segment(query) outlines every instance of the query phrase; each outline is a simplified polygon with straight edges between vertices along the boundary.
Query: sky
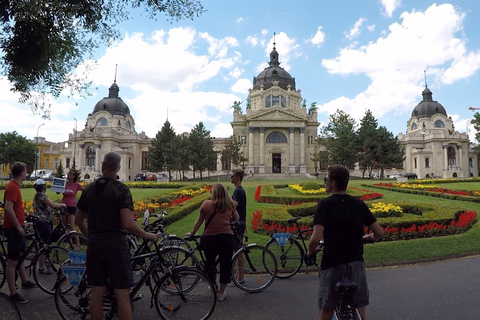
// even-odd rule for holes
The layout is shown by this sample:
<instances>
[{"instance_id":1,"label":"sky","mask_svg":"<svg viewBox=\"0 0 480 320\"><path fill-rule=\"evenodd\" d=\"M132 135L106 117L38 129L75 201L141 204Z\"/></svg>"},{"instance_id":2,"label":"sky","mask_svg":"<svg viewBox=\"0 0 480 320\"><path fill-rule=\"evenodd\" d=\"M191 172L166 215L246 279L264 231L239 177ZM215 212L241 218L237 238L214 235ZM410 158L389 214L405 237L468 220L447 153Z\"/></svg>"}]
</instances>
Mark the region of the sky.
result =
<instances>
[{"instance_id":1,"label":"sky","mask_svg":"<svg viewBox=\"0 0 480 320\"><path fill-rule=\"evenodd\" d=\"M233 101L240 101L245 114L246 99L254 77L267 67L275 36L276 47L282 67L295 77L296 85L307 104L317 102L319 129L328 123L331 114L342 109L358 122L370 109L380 125L385 126L395 135L406 132L406 125L413 109L421 101L426 82L433 95L433 99L443 105L458 131L464 132L468 129L473 142L475 131L468 121L475 114L468 107L480 108L480 0L452 0L445 2L421 0L359 0L250 1L203 0L205 11L199 18L168 22L162 14L157 21L150 20L140 11L132 11L132 19L117 26L123 37L108 47L99 48L92 59L87 59L73 72L92 81L91 96L85 99L65 92L57 99L51 99L51 120L46 120L32 113L29 106L18 103L19 96L10 91L11 85L5 77L0 78L0 133L14 131L32 140L37 135L53 142L67 141L74 128L83 129L88 115L99 100L108 95L108 89L115 79L115 69L118 64L116 81L120 89L119 95L128 106L135 121L135 130L153 138L168 119L177 134L188 132L201 121L214 137L228 137L232 135Z\"/></svg>"}]
</instances>

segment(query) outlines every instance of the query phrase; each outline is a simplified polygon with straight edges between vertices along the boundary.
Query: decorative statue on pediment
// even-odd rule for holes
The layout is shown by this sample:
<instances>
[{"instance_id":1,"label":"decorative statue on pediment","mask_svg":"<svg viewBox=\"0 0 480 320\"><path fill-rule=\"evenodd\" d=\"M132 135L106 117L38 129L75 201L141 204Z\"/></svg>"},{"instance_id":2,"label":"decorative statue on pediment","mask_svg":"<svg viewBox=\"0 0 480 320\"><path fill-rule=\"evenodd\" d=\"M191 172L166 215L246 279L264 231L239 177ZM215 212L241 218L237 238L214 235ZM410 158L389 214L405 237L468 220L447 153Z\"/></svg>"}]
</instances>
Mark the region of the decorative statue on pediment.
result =
<instances>
[{"instance_id":1,"label":"decorative statue on pediment","mask_svg":"<svg viewBox=\"0 0 480 320\"><path fill-rule=\"evenodd\" d=\"M306 109L306 99L303 99L302 104L302 108L305 109Z\"/></svg>"},{"instance_id":2,"label":"decorative statue on pediment","mask_svg":"<svg viewBox=\"0 0 480 320\"><path fill-rule=\"evenodd\" d=\"M316 104L318 103L314 102L313 102L310 107L308 111L308 113L309 115L315 112L317 112L317 108Z\"/></svg>"},{"instance_id":3,"label":"decorative statue on pediment","mask_svg":"<svg viewBox=\"0 0 480 320\"><path fill-rule=\"evenodd\" d=\"M247 104L246 105L246 109L250 109L251 107L251 101L249 97L247 97L246 100Z\"/></svg>"},{"instance_id":4,"label":"decorative statue on pediment","mask_svg":"<svg viewBox=\"0 0 480 320\"><path fill-rule=\"evenodd\" d=\"M232 108L234 109L234 112L242 114L241 101L234 101Z\"/></svg>"}]
</instances>

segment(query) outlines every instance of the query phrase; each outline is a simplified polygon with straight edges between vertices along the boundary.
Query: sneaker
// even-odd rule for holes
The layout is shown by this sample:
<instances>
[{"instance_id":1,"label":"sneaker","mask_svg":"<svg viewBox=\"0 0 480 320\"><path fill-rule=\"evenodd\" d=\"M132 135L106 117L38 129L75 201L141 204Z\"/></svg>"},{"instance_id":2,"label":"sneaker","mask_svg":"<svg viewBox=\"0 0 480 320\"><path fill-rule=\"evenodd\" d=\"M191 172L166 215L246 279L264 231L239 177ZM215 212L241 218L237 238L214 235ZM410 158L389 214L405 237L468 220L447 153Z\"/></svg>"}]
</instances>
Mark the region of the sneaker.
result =
<instances>
[{"instance_id":1,"label":"sneaker","mask_svg":"<svg viewBox=\"0 0 480 320\"><path fill-rule=\"evenodd\" d=\"M44 272L44 267L39 267L38 272L40 273L38 274L43 274Z\"/></svg>"},{"instance_id":2,"label":"sneaker","mask_svg":"<svg viewBox=\"0 0 480 320\"><path fill-rule=\"evenodd\" d=\"M37 284L34 283L29 280L27 282L23 283L22 284L22 288L25 289L35 288L38 287Z\"/></svg>"},{"instance_id":3,"label":"sneaker","mask_svg":"<svg viewBox=\"0 0 480 320\"><path fill-rule=\"evenodd\" d=\"M19 293L15 293L15 294L10 296L11 300L16 303L20 304L24 304L28 303L28 300L22 297Z\"/></svg>"},{"instance_id":4,"label":"sneaker","mask_svg":"<svg viewBox=\"0 0 480 320\"><path fill-rule=\"evenodd\" d=\"M222 293L224 294L218 293L217 294L217 300L220 301L224 301L227 296L227 292Z\"/></svg>"}]
</instances>

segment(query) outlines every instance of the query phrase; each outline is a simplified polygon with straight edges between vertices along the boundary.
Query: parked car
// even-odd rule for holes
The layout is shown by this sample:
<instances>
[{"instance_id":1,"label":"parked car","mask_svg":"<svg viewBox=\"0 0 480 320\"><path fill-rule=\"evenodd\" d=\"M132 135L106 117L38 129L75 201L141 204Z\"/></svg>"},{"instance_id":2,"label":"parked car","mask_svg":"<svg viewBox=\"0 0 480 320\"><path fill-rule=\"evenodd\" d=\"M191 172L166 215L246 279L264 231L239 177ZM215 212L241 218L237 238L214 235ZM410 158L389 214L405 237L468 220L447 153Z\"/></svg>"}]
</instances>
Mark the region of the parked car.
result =
<instances>
[{"instance_id":1,"label":"parked car","mask_svg":"<svg viewBox=\"0 0 480 320\"><path fill-rule=\"evenodd\" d=\"M146 174L142 173L138 173L140 174L135 175L134 180L135 181L146 181Z\"/></svg>"},{"instance_id":2,"label":"parked car","mask_svg":"<svg viewBox=\"0 0 480 320\"><path fill-rule=\"evenodd\" d=\"M146 181L155 181L157 178L158 177L154 174L147 174L146 177Z\"/></svg>"},{"instance_id":3,"label":"parked car","mask_svg":"<svg viewBox=\"0 0 480 320\"><path fill-rule=\"evenodd\" d=\"M52 170L46 170L46 173L40 177L42 178L42 179L46 181L52 181L54 176L54 174Z\"/></svg>"},{"instance_id":4,"label":"parked car","mask_svg":"<svg viewBox=\"0 0 480 320\"><path fill-rule=\"evenodd\" d=\"M400 177L404 177L404 174L402 173L397 173L399 174L395 174L388 177L391 179L396 179Z\"/></svg>"},{"instance_id":5,"label":"parked car","mask_svg":"<svg viewBox=\"0 0 480 320\"><path fill-rule=\"evenodd\" d=\"M405 173L404 176L405 177L408 179L416 179L418 178L417 174L413 173Z\"/></svg>"}]
</instances>

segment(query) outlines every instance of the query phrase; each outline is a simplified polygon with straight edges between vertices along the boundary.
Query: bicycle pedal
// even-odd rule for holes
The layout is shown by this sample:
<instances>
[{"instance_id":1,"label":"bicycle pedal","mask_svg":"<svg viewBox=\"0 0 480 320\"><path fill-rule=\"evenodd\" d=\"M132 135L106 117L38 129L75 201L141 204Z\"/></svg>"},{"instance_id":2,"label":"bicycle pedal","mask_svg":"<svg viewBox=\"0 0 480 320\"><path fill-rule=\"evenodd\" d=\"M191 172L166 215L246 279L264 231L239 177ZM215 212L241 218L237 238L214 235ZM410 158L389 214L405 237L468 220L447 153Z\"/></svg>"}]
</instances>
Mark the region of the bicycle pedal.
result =
<instances>
[{"instance_id":1,"label":"bicycle pedal","mask_svg":"<svg viewBox=\"0 0 480 320\"><path fill-rule=\"evenodd\" d=\"M143 298L145 296L143 295L145 294L141 293L139 294L132 299L133 302L137 301Z\"/></svg>"}]
</instances>

